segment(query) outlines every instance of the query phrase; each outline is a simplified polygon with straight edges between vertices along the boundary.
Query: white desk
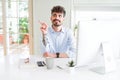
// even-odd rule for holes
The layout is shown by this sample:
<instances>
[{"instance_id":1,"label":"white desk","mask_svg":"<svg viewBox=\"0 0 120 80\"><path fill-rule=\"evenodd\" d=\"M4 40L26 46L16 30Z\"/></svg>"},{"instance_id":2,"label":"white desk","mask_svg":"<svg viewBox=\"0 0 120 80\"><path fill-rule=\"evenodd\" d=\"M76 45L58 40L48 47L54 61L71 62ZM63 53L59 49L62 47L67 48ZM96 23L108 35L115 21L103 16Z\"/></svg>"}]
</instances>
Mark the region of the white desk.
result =
<instances>
[{"instance_id":1,"label":"white desk","mask_svg":"<svg viewBox=\"0 0 120 80\"><path fill-rule=\"evenodd\" d=\"M120 80L119 73L120 75L120 67L119 70L117 72L109 73L111 74L102 75L98 74L87 69L80 69L76 70L74 74L70 74L68 71L64 70L62 70L58 68L55 65L54 68L50 70L46 70L48 69L45 67L37 67L37 65L32 67L25 67L19 68L18 65L18 60L14 58L14 57L18 58L16 56L12 57L14 56L7 56L5 57L0 57L0 79L3 80ZM65 62L66 63L63 59L60 59L64 61L63 62L63 64L62 61L60 61L61 63L59 63L59 65L62 64L62 66ZM58 65L58 62L59 60L56 59L57 64L56 65ZM38 60L37 58L36 60Z\"/></svg>"}]
</instances>

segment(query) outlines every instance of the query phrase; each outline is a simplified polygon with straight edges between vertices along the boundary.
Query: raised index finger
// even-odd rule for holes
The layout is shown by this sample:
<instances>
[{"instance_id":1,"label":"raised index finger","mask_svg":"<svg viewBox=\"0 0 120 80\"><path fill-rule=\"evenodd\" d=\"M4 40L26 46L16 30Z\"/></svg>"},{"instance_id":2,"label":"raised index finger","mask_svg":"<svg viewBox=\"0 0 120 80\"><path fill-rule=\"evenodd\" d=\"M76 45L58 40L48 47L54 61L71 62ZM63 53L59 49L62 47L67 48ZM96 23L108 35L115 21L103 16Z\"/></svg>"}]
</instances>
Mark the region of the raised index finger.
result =
<instances>
[{"instance_id":1,"label":"raised index finger","mask_svg":"<svg viewBox=\"0 0 120 80\"><path fill-rule=\"evenodd\" d=\"M40 22L39 20L39 24L40 23L42 28L47 28L47 24L44 22Z\"/></svg>"}]
</instances>

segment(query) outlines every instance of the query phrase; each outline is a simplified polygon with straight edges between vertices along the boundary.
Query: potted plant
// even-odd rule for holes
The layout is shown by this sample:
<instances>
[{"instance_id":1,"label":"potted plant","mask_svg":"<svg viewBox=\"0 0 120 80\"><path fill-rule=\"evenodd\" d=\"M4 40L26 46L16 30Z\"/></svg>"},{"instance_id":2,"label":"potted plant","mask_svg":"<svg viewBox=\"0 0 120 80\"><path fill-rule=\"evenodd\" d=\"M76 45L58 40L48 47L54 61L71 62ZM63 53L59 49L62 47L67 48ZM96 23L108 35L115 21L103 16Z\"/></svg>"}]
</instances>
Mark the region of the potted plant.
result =
<instances>
[{"instance_id":1,"label":"potted plant","mask_svg":"<svg viewBox=\"0 0 120 80\"><path fill-rule=\"evenodd\" d=\"M74 61L72 60L68 62L69 67L74 67L75 65Z\"/></svg>"},{"instance_id":2,"label":"potted plant","mask_svg":"<svg viewBox=\"0 0 120 80\"><path fill-rule=\"evenodd\" d=\"M68 62L69 72L72 73L74 72L75 64L76 63L72 60Z\"/></svg>"}]
</instances>

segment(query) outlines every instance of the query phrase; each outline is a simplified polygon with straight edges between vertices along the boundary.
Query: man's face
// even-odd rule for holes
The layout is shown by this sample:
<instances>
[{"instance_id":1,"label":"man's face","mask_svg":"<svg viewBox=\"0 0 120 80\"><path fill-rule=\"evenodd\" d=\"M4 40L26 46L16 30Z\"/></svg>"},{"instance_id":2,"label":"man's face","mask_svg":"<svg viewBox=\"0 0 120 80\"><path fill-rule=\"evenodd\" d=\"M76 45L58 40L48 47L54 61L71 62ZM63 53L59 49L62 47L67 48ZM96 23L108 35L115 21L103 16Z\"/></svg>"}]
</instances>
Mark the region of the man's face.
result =
<instances>
[{"instance_id":1,"label":"man's face","mask_svg":"<svg viewBox=\"0 0 120 80\"><path fill-rule=\"evenodd\" d=\"M52 25L56 27L58 27L62 25L64 18L64 17L63 13L61 13L53 12L51 16Z\"/></svg>"}]
</instances>

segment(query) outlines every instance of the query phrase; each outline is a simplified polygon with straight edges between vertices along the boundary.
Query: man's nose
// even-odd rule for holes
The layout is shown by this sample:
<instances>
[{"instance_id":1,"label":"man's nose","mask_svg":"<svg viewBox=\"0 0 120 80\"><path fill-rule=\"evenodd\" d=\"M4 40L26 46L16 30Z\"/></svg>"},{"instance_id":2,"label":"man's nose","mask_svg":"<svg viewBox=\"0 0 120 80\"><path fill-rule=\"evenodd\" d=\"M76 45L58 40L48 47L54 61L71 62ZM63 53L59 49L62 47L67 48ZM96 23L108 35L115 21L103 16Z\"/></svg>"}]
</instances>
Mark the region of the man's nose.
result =
<instances>
[{"instance_id":1,"label":"man's nose","mask_svg":"<svg viewBox=\"0 0 120 80\"><path fill-rule=\"evenodd\" d=\"M56 19L59 19L59 16L56 16Z\"/></svg>"}]
</instances>

